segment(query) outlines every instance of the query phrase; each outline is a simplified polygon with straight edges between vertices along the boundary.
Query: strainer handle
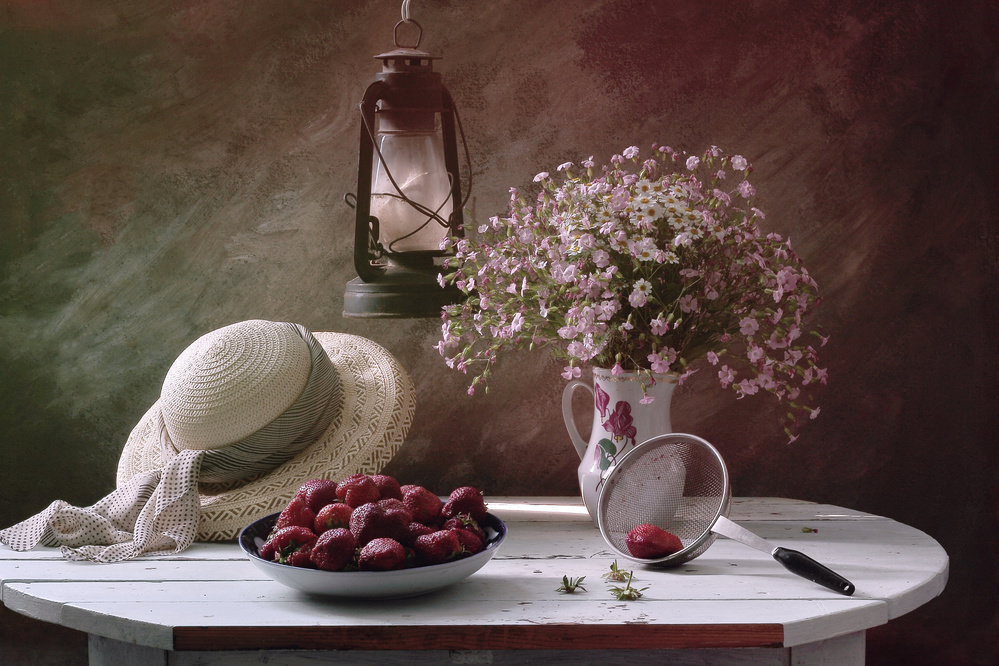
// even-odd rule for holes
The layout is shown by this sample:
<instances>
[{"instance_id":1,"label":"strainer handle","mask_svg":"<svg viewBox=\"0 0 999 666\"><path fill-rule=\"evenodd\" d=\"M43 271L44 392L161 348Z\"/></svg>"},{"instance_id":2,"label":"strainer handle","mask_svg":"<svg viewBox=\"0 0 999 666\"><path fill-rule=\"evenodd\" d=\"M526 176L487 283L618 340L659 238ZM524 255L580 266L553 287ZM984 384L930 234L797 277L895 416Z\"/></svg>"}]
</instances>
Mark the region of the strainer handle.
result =
<instances>
[{"instance_id":1,"label":"strainer handle","mask_svg":"<svg viewBox=\"0 0 999 666\"><path fill-rule=\"evenodd\" d=\"M562 408L563 416L568 433L572 442L576 449L581 460L583 459L588 447L588 442L582 438L575 422L572 405L572 397L576 388L583 388L593 393L593 389L584 381L577 379L573 379L564 388L562 400Z\"/></svg>"},{"instance_id":2,"label":"strainer handle","mask_svg":"<svg viewBox=\"0 0 999 666\"><path fill-rule=\"evenodd\" d=\"M773 552L774 559L781 563L785 568L793 573L836 592L849 596L855 592L855 586L851 582L830 569L801 552L781 547L776 547Z\"/></svg>"}]
</instances>

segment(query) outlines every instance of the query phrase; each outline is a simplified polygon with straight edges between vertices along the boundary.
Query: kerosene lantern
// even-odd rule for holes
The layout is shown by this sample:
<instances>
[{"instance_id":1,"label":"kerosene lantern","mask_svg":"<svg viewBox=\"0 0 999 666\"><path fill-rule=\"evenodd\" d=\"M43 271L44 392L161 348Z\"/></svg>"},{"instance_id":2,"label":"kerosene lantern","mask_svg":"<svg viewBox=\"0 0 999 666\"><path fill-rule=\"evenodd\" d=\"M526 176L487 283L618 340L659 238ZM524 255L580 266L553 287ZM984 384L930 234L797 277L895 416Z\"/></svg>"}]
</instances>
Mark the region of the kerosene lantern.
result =
<instances>
[{"instance_id":1,"label":"kerosene lantern","mask_svg":"<svg viewBox=\"0 0 999 666\"><path fill-rule=\"evenodd\" d=\"M408 2L403 3L403 18L394 28L395 50L375 56L382 62L382 70L367 89L360 104L361 122L355 214L354 261L358 277L347 283L344 302L344 317L412 317L439 316L443 306L458 301L462 293L453 287L442 288L437 279L451 254L440 249L444 236L463 237L462 196L455 128L461 126L450 94L443 85L441 75L433 70L433 61L440 58L419 50L423 27L408 17ZM412 46L400 45L399 28L419 31Z\"/></svg>"}]
</instances>

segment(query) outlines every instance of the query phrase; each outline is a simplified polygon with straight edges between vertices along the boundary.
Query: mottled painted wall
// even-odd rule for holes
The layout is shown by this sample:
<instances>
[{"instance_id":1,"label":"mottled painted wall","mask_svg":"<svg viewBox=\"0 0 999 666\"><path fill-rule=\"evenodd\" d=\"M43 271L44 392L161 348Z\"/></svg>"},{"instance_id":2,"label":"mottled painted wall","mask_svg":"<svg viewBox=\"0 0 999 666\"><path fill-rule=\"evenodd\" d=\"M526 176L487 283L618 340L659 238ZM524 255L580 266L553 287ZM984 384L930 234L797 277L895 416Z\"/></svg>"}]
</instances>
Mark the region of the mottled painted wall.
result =
<instances>
[{"instance_id":1,"label":"mottled painted wall","mask_svg":"<svg viewBox=\"0 0 999 666\"><path fill-rule=\"evenodd\" d=\"M999 8L992 0L883 2L572 0L566 2L419 0L411 7L462 114L474 166L474 213L480 220L503 211L508 186L527 187L535 172L592 154L602 161L627 146L659 141L694 151L715 144L751 158L767 228L789 235L822 289L825 300L814 322L832 337L824 351L831 378L819 418L788 448L767 399L735 401L701 372L681 389L674 403L673 425L714 441L730 461L736 494L784 496L837 503L897 518L935 536L952 556L951 584L941 599L870 636L871 663L999 663L996 437L999 231L996 191ZM356 180L357 102L378 68L371 56L389 49L399 1L117 0L2 0L0 9L0 522L9 525L58 498L88 504L113 488L116 458L131 427L156 397L166 368L192 339L221 325L257 316L366 335L398 354L421 390L411 437L388 471L439 490L470 482L493 494L575 492L575 457L560 422L558 368L540 353L509 358L497 369L489 396L465 397L463 376L448 370L432 348L439 330L435 321L363 321L342 319L343 284L351 278L351 212L341 200ZM49 628L4 613L4 653L26 655L39 647ZM79 655L79 636L66 632L36 655Z\"/></svg>"}]
</instances>

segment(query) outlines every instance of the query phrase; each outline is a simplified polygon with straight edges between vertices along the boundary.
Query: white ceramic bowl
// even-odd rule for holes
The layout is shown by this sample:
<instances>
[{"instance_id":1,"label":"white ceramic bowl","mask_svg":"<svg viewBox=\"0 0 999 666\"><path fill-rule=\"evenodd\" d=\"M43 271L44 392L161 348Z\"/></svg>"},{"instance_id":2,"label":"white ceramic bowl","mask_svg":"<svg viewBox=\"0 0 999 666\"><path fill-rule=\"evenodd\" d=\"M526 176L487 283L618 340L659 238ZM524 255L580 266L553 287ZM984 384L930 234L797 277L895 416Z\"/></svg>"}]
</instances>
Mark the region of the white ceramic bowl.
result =
<instances>
[{"instance_id":1,"label":"white ceramic bowl","mask_svg":"<svg viewBox=\"0 0 999 666\"><path fill-rule=\"evenodd\" d=\"M505 524L493 514L488 514L487 519L482 526L487 537L484 549L475 555L443 564L383 572L361 571L333 572L292 566L262 559L259 555L260 550L280 514L276 513L253 522L242 530L238 539L239 545L250 561L264 574L282 584L310 594L353 599L387 599L414 596L437 590L465 579L486 564L496 553L506 537L507 531Z\"/></svg>"}]
</instances>

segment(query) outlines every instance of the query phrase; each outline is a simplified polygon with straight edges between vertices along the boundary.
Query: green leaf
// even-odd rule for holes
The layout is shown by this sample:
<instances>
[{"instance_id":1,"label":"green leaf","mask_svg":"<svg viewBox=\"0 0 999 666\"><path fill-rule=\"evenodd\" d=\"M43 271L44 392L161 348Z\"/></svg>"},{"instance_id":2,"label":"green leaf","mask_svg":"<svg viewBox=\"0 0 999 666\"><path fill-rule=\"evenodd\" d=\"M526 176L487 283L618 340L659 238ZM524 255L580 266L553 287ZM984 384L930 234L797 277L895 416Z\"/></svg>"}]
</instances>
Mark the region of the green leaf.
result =
<instances>
[{"instance_id":1,"label":"green leaf","mask_svg":"<svg viewBox=\"0 0 999 666\"><path fill-rule=\"evenodd\" d=\"M562 578L562 585L555 591L570 593L574 593L577 589L579 590L586 591L585 587L582 585L582 581L586 578L584 576L576 578L571 578L564 575Z\"/></svg>"}]
</instances>

